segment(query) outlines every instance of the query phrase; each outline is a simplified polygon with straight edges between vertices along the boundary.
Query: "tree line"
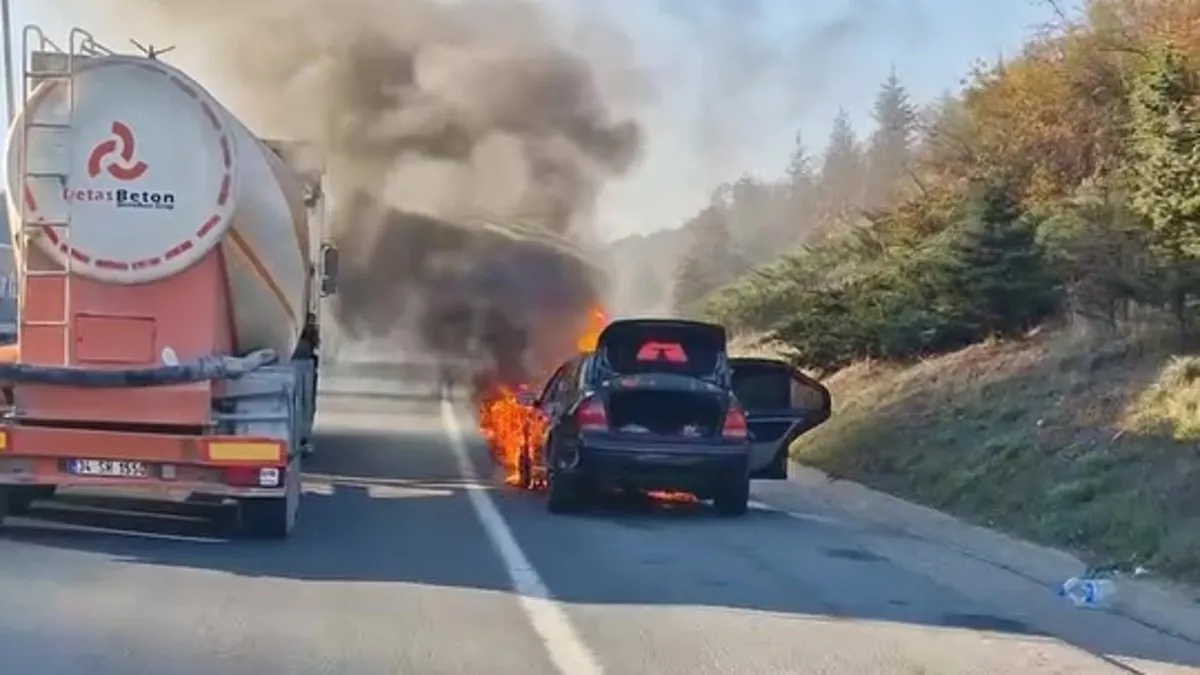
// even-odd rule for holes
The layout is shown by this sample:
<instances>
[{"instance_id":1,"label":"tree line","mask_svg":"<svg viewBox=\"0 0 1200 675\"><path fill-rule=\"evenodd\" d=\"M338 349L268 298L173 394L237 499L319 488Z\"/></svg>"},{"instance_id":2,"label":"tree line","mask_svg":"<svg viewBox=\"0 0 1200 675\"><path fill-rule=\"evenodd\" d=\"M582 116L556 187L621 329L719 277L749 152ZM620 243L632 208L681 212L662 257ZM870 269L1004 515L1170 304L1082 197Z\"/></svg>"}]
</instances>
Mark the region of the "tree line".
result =
<instances>
[{"instance_id":1,"label":"tree line","mask_svg":"<svg viewBox=\"0 0 1200 675\"><path fill-rule=\"evenodd\" d=\"M975 64L959 92L922 107L913 103L895 72L881 85L874 107L875 130L860 140L844 112L836 118L826 152L813 158L799 138L785 177L775 182L746 177L715 192L709 205L690 221L691 240L675 271L673 303L678 312L720 320L735 330L761 334L787 348L797 364L825 372L864 358L908 359L950 350L990 337L1016 337L1047 321L1083 321L1113 332L1134 321L1170 323L1184 342L1192 339L1200 297L1200 4L1190 0L1089 0L1082 11L1041 29L1015 58Z\"/></svg>"}]
</instances>

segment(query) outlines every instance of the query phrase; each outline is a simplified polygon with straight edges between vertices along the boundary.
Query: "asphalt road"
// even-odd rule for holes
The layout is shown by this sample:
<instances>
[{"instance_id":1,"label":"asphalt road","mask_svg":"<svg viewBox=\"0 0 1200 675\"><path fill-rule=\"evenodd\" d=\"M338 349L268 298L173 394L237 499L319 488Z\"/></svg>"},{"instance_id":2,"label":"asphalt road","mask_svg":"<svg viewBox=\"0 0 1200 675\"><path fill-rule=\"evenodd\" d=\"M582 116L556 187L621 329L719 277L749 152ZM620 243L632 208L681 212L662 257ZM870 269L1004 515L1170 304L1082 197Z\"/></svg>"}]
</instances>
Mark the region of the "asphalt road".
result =
<instances>
[{"instance_id":1,"label":"asphalt road","mask_svg":"<svg viewBox=\"0 0 1200 675\"><path fill-rule=\"evenodd\" d=\"M0 535L0 672L27 675L307 675L311 673L447 675L556 675L892 673L1059 673L1200 672L1200 647L1120 619L1066 607L1047 590L1013 586L980 561L962 561L936 544L874 527L775 485L758 491L766 503L737 521L718 518L703 507L613 504L585 517L551 517L538 496L498 487L466 411L430 396L428 387L407 390L387 383L330 378L319 421L321 429L298 533L285 543L227 539L225 528L190 510L157 508L153 514L129 513L127 502L79 497L15 522Z\"/></svg>"}]
</instances>

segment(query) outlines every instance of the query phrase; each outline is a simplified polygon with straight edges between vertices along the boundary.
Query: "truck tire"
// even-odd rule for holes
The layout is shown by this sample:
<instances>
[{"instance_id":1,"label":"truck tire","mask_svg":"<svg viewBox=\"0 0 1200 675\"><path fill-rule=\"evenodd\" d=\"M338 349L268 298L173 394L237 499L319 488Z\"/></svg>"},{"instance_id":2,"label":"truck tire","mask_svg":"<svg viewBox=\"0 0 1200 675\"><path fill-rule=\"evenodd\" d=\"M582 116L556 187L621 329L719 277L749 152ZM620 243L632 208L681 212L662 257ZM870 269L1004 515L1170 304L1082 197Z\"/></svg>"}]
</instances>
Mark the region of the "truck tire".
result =
<instances>
[{"instance_id":1,"label":"truck tire","mask_svg":"<svg viewBox=\"0 0 1200 675\"><path fill-rule=\"evenodd\" d=\"M714 496L714 508L719 515L733 517L742 516L748 512L750 495L750 482L747 478L727 486Z\"/></svg>"},{"instance_id":2,"label":"truck tire","mask_svg":"<svg viewBox=\"0 0 1200 675\"><path fill-rule=\"evenodd\" d=\"M45 486L41 485L34 486L13 486L4 490L3 499L7 515L22 516L28 514L34 502L40 499L51 499L55 493L56 487L52 485Z\"/></svg>"},{"instance_id":3,"label":"truck tire","mask_svg":"<svg viewBox=\"0 0 1200 675\"><path fill-rule=\"evenodd\" d=\"M294 526L294 520L291 516L287 497L276 498L247 498L239 501L241 531L246 537L268 539L283 539L289 536Z\"/></svg>"},{"instance_id":4,"label":"truck tire","mask_svg":"<svg viewBox=\"0 0 1200 675\"><path fill-rule=\"evenodd\" d=\"M252 497L240 499L238 505L241 531L244 536L263 539L284 539L290 536L298 518L300 491L298 472L299 466L295 462L288 468L287 485L284 497Z\"/></svg>"}]
</instances>

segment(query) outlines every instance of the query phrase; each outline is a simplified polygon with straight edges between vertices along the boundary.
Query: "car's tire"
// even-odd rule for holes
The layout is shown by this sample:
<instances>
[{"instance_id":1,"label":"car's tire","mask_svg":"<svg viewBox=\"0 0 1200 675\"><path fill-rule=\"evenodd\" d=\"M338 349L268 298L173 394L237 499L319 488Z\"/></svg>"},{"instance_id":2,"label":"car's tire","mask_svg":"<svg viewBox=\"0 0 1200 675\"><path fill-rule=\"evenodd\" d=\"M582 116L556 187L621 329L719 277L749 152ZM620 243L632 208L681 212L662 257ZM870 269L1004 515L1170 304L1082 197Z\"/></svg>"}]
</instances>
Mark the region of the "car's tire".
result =
<instances>
[{"instance_id":1,"label":"car's tire","mask_svg":"<svg viewBox=\"0 0 1200 675\"><path fill-rule=\"evenodd\" d=\"M716 494L713 500L715 511L720 515L734 517L741 516L748 512L750 496L750 482L747 478L728 485Z\"/></svg>"},{"instance_id":2,"label":"car's tire","mask_svg":"<svg viewBox=\"0 0 1200 675\"><path fill-rule=\"evenodd\" d=\"M761 478L768 480L786 480L788 477L788 469L789 457L786 449L779 453L763 471Z\"/></svg>"},{"instance_id":3,"label":"car's tire","mask_svg":"<svg viewBox=\"0 0 1200 675\"><path fill-rule=\"evenodd\" d=\"M548 477L548 484L547 509L550 513L559 514L577 513L583 510L586 502L586 496L583 492L581 485L571 477L553 470Z\"/></svg>"},{"instance_id":4,"label":"car's tire","mask_svg":"<svg viewBox=\"0 0 1200 675\"><path fill-rule=\"evenodd\" d=\"M48 499L54 496L57 487L51 485L47 486L38 485L34 486L14 486L6 488L3 493L4 510L7 515L16 516L22 516L28 514L34 502L40 499Z\"/></svg>"}]
</instances>

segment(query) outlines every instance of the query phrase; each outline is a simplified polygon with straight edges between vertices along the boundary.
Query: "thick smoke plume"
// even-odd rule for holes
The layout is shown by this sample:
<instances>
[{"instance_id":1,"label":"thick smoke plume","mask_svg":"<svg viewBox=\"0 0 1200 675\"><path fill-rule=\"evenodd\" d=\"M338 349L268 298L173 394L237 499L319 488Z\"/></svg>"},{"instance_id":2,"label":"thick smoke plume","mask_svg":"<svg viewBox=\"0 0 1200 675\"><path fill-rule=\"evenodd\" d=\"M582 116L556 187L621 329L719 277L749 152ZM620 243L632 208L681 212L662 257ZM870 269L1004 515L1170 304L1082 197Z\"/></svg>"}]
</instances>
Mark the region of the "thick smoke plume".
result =
<instances>
[{"instance_id":1,"label":"thick smoke plume","mask_svg":"<svg viewBox=\"0 0 1200 675\"><path fill-rule=\"evenodd\" d=\"M105 17L120 16L178 49L169 56L207 64L197 77L224 98L233 110L272 135L315 141L326 160L333 235L341 251L342 290L334 310L343 332L352 337L380 337L405 329L454 357L469 351L469 334L483 339L497 361L514 364L528 330L553 325L565 332L599 297L598 277L567 244L587 230L596 198L607 181L626 172L639 156L642 135L636 122L614 119L599 90L593 65L567 47L552 17L532 3L513 0L137 0L103 2ZM90 17L96 10L80 5L80 15ZM128 34L130 27L104 26Z\"/></svg>"}]
</instances>

